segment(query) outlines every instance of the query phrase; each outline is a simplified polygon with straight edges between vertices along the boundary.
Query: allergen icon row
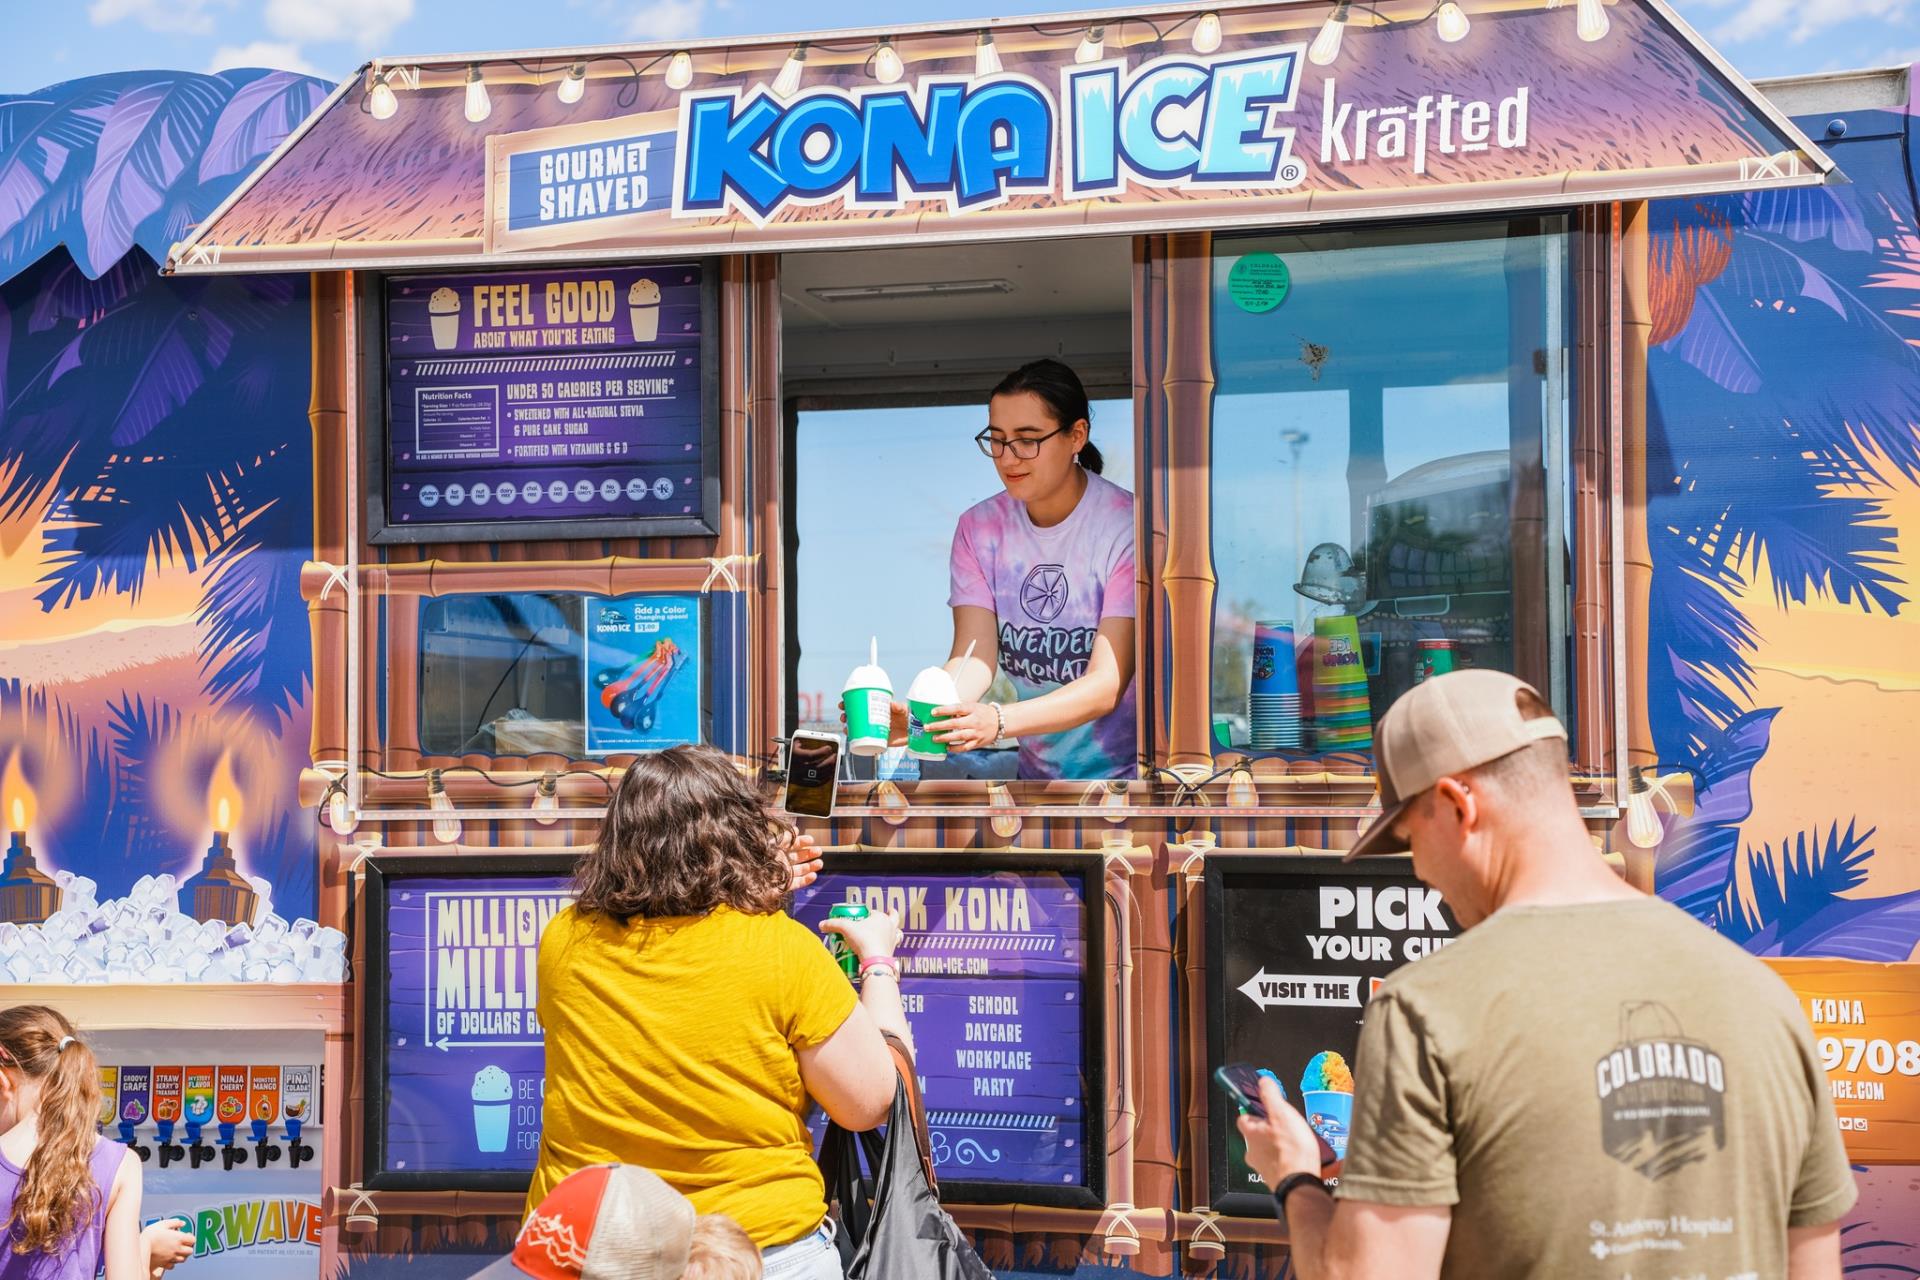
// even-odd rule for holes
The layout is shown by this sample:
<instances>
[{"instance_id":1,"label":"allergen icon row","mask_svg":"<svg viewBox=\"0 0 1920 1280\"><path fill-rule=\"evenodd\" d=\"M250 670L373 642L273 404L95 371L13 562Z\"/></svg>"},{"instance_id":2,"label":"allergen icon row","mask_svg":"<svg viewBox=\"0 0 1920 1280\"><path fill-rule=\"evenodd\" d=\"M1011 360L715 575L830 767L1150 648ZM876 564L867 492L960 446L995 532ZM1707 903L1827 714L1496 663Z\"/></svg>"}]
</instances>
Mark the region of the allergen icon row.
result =
<instances>
[{"instance_id":1,"label":"allergen icon row","mask_svg":"<svg viewBox=\"0 0 1920 1280\"><path fill-rule=\"evenodd\" d=\"M676 490L671 478L661 477L650 482L637 477L624 482L609 478L596 483L586 479L575 481L570 487L565 481L553 480L544 485L530 480L517 485L504 481L490 485L482 481L469 485L456 482L445 485L425 484L418 489L419 500L424 507L435 508L443 502L449 507L498 505L504 507L519 503L530 506L565 503L570 499L578 503L591 502L596 495L604 502L614 502L624 494L628 500L638 502L649 496L662 501L670 499Z\"/></svg>"}]
</instances>

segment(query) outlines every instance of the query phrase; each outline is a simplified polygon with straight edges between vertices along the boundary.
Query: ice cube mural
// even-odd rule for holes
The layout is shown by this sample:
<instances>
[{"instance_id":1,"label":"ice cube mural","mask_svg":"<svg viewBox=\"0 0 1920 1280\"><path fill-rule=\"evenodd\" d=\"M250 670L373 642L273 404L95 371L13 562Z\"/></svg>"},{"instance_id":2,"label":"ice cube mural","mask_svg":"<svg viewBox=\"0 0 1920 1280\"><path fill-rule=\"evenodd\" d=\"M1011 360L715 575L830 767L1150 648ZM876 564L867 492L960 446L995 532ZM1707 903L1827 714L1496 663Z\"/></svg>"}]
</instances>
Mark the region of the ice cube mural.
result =
<instances>
[{"instance_id":1,"label":"ice cube mural","mask_svg":"<svg viewBox=\"0 0 1920 1280\"><path fill-rule=\"evenodd\" d=\"M293 789L308 750L309 639L295 575L312 550L308 300L304 276L209 282L160 279L154 264L187 227L210 212L322 99L330 86L304 75L252 70L213 75L145 71L94 77L0 99L0 618L0 814L8 850L0 875L0 974L8 981L339 979L345 940L314 923L314 838Z\"/></svg>"}]
</instances>

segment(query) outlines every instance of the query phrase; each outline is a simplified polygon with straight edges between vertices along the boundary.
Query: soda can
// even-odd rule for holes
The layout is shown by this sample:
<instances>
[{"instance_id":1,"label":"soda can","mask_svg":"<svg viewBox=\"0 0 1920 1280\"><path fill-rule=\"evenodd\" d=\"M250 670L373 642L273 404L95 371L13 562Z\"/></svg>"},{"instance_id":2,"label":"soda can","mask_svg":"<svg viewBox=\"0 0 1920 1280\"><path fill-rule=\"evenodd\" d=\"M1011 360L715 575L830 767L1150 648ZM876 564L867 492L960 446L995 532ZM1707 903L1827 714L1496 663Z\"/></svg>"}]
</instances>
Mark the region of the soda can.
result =
<instances>
[{"instance_id":1,"label":"soda can","mask_svg":"<svg viewBox=\"0 0 1920 1280\"><path fill-rule=\"evenodd\" d=\"M1415 685L1430 677L1448 673L1454 670L1454 656L1455 642L1449 638L1421 639L1416 642L1415 667Z\"/></svg>"},{"instance_id":2,"label":"soda can","mask_svg":"<svg viewBox=\"0 0 1920 1280\"><path fill-rule=\"evenodd\" d=\"M860 963L857 953L837 934L828 934L827 939L828 948L851 982L857 979ZM833 906L828 913L828 919L866 919L870 913L866 904L843 902Z\"/></svg>"}]
</instances>

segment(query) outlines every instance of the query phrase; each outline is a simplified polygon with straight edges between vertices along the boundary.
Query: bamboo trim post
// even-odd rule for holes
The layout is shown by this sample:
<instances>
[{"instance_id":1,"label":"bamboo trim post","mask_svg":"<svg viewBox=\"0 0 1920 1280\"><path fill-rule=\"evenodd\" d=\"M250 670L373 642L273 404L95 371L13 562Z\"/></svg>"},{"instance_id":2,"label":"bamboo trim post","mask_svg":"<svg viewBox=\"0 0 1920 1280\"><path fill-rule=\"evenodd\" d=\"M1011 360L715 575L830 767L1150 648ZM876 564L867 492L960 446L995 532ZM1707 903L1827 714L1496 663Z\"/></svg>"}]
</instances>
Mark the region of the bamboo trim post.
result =
<instances>
[{"instance_id":1,"label":"bamboo trim post","mask_svg":"<svg viewBox=\"0 0 1920 1280\"><path fill-rule=\"evenodd\" d=\"M1622 767L1655 764L1657 754L1653 742L1648 691L1649 661L1649 621L1653 571L1647 525L1647 430L1648 352L1653 322L1649 283L1650 220L1648 203L1636 202L1621 207L1620 263L1621 283L1621 411L1624 575L1625 669L1617 675L1626 692L1626 730L1627 758ZM1654 882L1654 853L1631 846L1627 847L1627 880L1644 891L1652 892Z\"/></svg>"},{"instance_id":2,"label":"bamboo trim post","mask_svg":"<svg viewBox=\"0 0 1920 1280\"><path fill-rule=\"evenodd\" d=\"M1574 757L1582 772L1604 772L1609 766L1612 718L1611 613L1618 603L1611 599L1610 441L1611 363L1609 236L1604 210L1587 209L1579 221L1576 239L1576 404L1571 462L1573 467L1574 593L1572 621L1575 637L1574 697L1577 744Z\"/></svg>"},{"instance_id":3,"label":"bamboo trim post","mask_svg":"<svg viewBox=\"0 0 1920 1280\"><path fill-rule=\"evenodd\" d=\"M1216 381L1212 360L1211 315L1212 233L1200 232L1169 236L1166 275L1166 360L1163 383L1167 419L1167 552L1163 576L1168 609L1168 651L1180 657L1170 667L1167 764L1211 766L1211 634L1217 582L1211 552L1211 418Z\"/></svg>"},{"instance_id":4,"label":"bamboo trim post","mask_svg":"<svg viewBox=\"0 0 1920 1280\"><path fill-rule=\"evenodd\" d=\"M749 371L749 434L753 455L753 553L759 557L757 651L751 664L756 685L750 700L749 749L771 748L770 738L783 729L785 706L785 530L780 500L784 489L784 415L781 391L781 311L778 256L757 254L749 263L751 364Z\"/></svg>"}]
</instances>

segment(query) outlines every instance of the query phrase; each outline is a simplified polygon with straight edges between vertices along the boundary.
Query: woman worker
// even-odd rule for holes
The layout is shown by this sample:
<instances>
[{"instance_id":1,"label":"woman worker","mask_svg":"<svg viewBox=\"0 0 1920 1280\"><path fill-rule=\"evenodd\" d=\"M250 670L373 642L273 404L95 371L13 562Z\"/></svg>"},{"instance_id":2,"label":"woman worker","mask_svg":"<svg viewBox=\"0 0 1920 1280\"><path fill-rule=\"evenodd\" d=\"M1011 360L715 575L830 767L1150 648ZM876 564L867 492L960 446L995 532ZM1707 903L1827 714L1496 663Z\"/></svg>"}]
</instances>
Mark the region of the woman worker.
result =
<instances>
[{"instance_id":1,"label":"woman worker","mask_svg":"<svg viewBox=\"0 0 1920 1280\"><path fill-rule=\"evenodd\" d=\"M981 749L1010 736L1019 739L1019 776L1030 779L1090 779L1132 776L1137 760L1134 689L1136 587L1133 494L1101 477L1101 455L1090 442L1090 405L1079 376L1059 361L1042 359L1023 366L1003 379L989 397L989 426L974 439L993 463L1005 489L968 509L957 523L950 559L950 597L955 629L947 669L956 682L960 701L937 710L930 730L953 751ZM1020 697L1009 703L983 702L997 669L1007 675ZM896 704L896 734L903 741L905 707Z\"/></svg>"}]
</instances>

